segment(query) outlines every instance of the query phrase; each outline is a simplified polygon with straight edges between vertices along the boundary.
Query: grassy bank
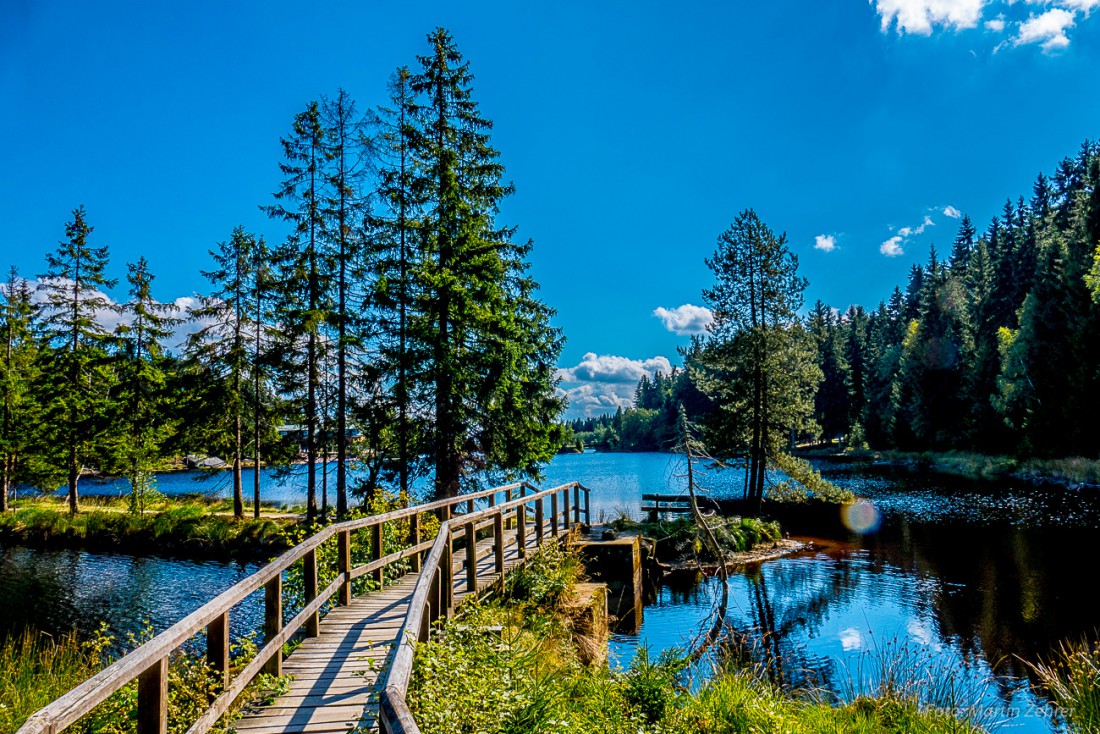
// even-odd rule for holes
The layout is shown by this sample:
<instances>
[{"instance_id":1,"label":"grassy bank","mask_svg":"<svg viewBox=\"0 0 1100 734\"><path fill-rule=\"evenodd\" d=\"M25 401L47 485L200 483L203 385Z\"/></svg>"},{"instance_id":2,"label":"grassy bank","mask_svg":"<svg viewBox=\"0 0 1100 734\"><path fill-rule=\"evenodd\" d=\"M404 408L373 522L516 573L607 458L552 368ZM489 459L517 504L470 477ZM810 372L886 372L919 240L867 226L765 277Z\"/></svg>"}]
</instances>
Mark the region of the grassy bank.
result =
<instances>
[{"instance_id":1,"label":"grassy bank","mask_svg":"<svg viewBox=\"0 0 1100 734\"><path fill-rule=\"evenodd\" d=\"M666 654L655 660L643 652L626 671L612 671L604 665L583 665L578 650L584 645L569 599L580 572L576 559L557 549L538 554L525 570L512 574L503 595L465 607L431 642L419 644L409 700L424 734L455 734L472 731L500 734L600 731L606 734L696 732L975 732L981 729L948 713L922 706L912 694L895 688L836 707L810 694L794 695L771 686L752 671L729 666L694 694L683 684L683 659Z\"/></svg>"},{"instance_id":2,"label":"grassy bank","mask_svg":"<svg viewBox=\"0 0 1100 734\"><path fill-rule=\"evenodd\" d=\"M216 505L184 500L166 500L157 510L134 515L125 510L127 500L86 502L81 513L72 516L63 503L53 498L20 500L12 511L0 515L0 545L20 545L43 548L74 548L144 554L164 554L191 557L233 557L266 559L288 548L286 529L291 521L284 517L237 520Z\"/></svg>"},{"instance_id":3,"label":"grassy bank","mask_svg":"<svg viewBox=\"0 0 1100 734\"><path fill-rule=\"evenodd\" d=\"M639 522L621 516L610 524L614 529L625 532L636 532L655 541L658 560L665 562L675 561L691 557L710 562L718 561L703 543L697 526L694 521L686 517L664 520ZM709 521L710 527L724 553L742 553L762 544L770 545L783 538L779 524L750 517L712 517Z\"/></svg>"}]
</instances>

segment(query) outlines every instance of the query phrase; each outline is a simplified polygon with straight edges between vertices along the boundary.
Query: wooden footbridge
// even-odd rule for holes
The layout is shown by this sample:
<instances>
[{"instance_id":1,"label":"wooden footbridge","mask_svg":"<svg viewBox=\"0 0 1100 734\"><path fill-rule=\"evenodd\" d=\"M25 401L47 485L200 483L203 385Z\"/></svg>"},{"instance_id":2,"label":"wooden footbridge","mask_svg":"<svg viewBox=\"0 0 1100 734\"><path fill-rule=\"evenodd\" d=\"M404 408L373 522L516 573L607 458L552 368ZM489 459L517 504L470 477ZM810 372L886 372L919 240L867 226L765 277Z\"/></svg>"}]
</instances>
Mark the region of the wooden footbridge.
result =
<instances>
[{"instance_id":1,"label":"wooden footbridge","mask_svg":"<svg viewBox=\"0 0 1100 734\"><path fill-rule=\"evenodd\" d=\"M463 598L499 580L542 543L589 521L589 490L576 482L543 491L524 482L328 526L30 717L16 734L57 734L76 723L113 694L137 681L138 734L166 734L169 721L169 669L175 652L195 637L205 635L207 664L220 692L185 734L204 734L219 722L261 672L290 677L289 691L267 704L246 704L241 718L230 725L242 734L338 733L350 730L413 734L420 731L406 703L416 642L428 639L436 621L449 615ZM264 598L264 643L253 659L237 671L231 668L229 622L233 609L261 591ZM300 568L302 607L287 618L284 588L284 575ZM427 516L440 518L439 532L426 540L420 528ZM333 543L338 564L330 571L317 559L331 556ZM356 597L352 589L366 576L372 589ZM303 640L290 655L284 655L284 645L291 640ZM400 549L386 554L387 538ZM356 566L353 559L369 559ZM403 542L393 543L396 533Z\"/></svg>"}]
</instances>

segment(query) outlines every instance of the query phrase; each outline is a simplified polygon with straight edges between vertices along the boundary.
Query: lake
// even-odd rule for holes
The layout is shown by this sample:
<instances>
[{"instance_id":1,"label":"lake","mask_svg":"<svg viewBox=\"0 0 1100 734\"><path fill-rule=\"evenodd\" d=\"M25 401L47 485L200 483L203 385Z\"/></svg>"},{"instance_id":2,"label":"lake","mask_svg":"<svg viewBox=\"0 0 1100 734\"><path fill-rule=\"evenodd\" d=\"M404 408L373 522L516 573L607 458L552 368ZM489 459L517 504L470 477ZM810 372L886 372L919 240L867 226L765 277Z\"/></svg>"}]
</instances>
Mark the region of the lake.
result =
<instances>
[{"instance_id":1,"label":"lake","mask_svg":"<svg viewBox=\"0 0 1100 734\"><path fill-rule=\"evenodd\" d=\"M904 670L951 681L960 698L981 707L985 721L1000 721L1002 730L1027 733L1058 731L1044 700L1032 691L1026 663L1047 654L1059 640L1095 634L1097 619L1092 602L1093 576L1086 570L1100 536L1100 497L1096 491L1037 488L1023 482L984 482L856 464L819 463L827 478L875 502L883 520L877 532L863 537L812 539L813 550L750 567L733 577L728 626L746 640L747 651L777 683L818 686L843 698L866 689L880 673L882 660L902 660ZM252 571L251 565L11 548L0 551L0 632L31 624L50 631L93 630L104 621L116 635L142 628L145 620L160 630ZM666 454L586 454L558 456L546 469L545 487L577 479L593 489L592 508L595 519L638 514L641 492L680 491L681 461ZM684 645L710 614L716 581L681 576L661 583L637 633L614 635L611 653L614 664L627 664L641 645L653 651ZM705 473L703 483L716 496L737 496L743 474L730 470ZM270 484L271 500L300 503L303 491L290 480ZM164 493L194 492L197 484L184 474L162 476L159 489ZM255 627L260 617L259 602L236 617L234 629L239 635ZM81 482L84 494L93 494L97 483ZM225 493L224 485L203 493ZM118 485L102 484L114 494Z\"/></svg>"}]
</instances>

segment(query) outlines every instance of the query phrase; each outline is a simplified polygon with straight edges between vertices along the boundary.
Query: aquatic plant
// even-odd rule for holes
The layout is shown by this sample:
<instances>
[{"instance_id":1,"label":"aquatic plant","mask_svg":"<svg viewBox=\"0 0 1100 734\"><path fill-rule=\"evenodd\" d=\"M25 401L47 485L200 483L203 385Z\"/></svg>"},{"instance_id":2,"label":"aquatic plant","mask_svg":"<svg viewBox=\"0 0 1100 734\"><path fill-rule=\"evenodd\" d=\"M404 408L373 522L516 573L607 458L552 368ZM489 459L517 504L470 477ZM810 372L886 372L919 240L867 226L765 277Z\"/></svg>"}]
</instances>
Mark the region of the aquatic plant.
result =
<instances>
[{"instance_id":1,"label":"aquatic plant","mask_svg":"<svg viewBox=\"0 0 1100 734\"><path fill-rule=\"evenodd\" d=\"M1089 642L1082 640L1062 643L1051 659L1034 664L1028 663L1050 695L1071 729L1078 732L1100 732L1100 642Z\"/></svg>"}]
</instances>

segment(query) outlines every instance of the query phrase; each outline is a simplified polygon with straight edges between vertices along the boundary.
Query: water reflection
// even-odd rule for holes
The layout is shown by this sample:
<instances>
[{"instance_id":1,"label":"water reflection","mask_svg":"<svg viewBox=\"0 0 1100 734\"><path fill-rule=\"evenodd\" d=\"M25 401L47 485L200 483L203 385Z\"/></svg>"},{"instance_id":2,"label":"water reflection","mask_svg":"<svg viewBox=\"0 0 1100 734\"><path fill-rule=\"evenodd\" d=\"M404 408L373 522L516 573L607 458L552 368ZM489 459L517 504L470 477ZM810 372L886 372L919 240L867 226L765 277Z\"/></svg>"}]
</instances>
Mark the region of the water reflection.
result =
<instances>
[{"instance_id":1,"label":"water reflection","mask_svg":"<svg viewBox=\"0 0 1100 734\"><path fill-rule=\"evenodd\" d=\"M0 638L29 626L54 635L74 630L84 636L93 635L104 623L118 645L124 644L129 634L139 633L148 625L156 631L163 630L258 568L255 564L196 562L175 559L94 553L68 550L48 551L20 548L0 549ZM236 638L254 632L262 623L262 595L255 595L235 610L231 618L231 634Z\"/></svg>"}]
</instances>

